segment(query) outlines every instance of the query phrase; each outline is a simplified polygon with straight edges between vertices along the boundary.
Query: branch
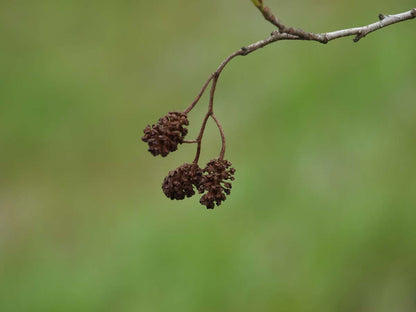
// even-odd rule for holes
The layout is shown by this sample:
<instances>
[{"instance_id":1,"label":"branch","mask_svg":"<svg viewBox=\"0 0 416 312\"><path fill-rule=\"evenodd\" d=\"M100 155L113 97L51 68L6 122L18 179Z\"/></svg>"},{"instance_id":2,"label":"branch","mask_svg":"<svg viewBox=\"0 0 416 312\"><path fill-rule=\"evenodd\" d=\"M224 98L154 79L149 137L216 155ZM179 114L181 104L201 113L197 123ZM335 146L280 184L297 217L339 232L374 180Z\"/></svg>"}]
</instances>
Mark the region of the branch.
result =
<instances>
[{"instance_id":1,"label":"branch","mask_svg":"<svg viewBox=\"0 0 416 312\"><path fill-rule=\"evenodd\" d=\"M219 130L221 138L222 144L221 153L220 151L219 159L223 159L224 157L226 146L225 135L222 127L218 120L214 114L211 115L211 116L215 122Z\"/></svg>"},{"instance_id":2,"label":"branch","mask_svg":"<svg viewBox=\"0 0 416 312\"><path fill-rule=\"evenodd\" d=\"M213 118L220 130L221 136L225 138L222 128L215 116L213 112L213 102L217 81L222 71L229 62L235 57L240 55L244 56L249 54L274 42L282 40L306 40L315 41L326 44L330 41L343 37L355 35L354 42L357 42L368 34L385 27L396 23L412 19L416 17L416 7L409 11L393 15L387 15L379 14L380 21L364 26L317 34L286 26L273 14L268 6L264 6L263 0L251 0L256 7L260 10L266 20L278 27L278 30L273 31L269 37L244 47L229 55L209 77L203 86L201 90L195 99L188 108L182 112L187 115L197 104L211 81L212 83L210 93L209 107L201 127L198 137L194 140L186 143L198 143L196 156L194 162L197 163L199 158L201 146L201 142L207 121L210 116ZM225 151L225 140L223 139L223 147L219 158L223 158Z\"/></svg>"},{"instance_id":3,"label":"branch","mask_svg":"<svg viewBox=\"0 0 416 312\"><path fill-rule=\"evenodd\" d=\"M412 19L416 17L416 8L414 8L406 12L401 13L393 15L387 15L379 14L380 21L365 26L347 29L335 31L324 34L325 38L329 41L335 39L348 36L355 35L354 42L357 42L368 34L377 30L393 24L401 22Z\"/></svg>"},{"instance_id":4,"label":"branch","mask_svg":"<svg viewBox=\"0 0 416 312\"><path fill-rule=\"evenodd\" d=\"M353 42L357 42L368 34L382 28L396 23L415 18L416 16L416 7L409 11L393 15L389 15L379 14L380 21L364 26L330 32L318 34L310 32L307 32L301 29L297 29L284 25L271 11L269 7L264 5L262 0L252 0L253 4L259 9L265 19L277 27L279 28L278 33L291 35L297 37L297 39L310 40L319 41L317 42L326 43L335 39L347 36L356 35ZM285 39L283 38L278 40Z\"/></svg>"}]
</instances>

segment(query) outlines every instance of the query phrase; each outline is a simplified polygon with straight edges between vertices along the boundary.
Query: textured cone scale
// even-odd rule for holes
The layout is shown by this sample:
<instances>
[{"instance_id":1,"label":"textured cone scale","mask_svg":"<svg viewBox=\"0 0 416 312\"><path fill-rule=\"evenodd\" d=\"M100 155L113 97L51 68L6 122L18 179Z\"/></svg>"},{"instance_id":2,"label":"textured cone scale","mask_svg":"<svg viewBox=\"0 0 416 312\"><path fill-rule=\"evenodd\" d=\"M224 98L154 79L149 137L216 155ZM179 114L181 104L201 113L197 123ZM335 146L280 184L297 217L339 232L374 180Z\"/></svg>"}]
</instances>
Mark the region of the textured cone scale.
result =
<instances>
[{"instance_id":1,"label":"textured cone scale","mask_svg":"<svg viewBox=\"0 0 416 312\"><path fill-rule=\"evenodd\" d=\"M194 185L197 189L200 185L202 178L202 169L196 164L190 164L186 163L181 166L170 172L163 182L162 187L164 193L168 198L173 199L181 200L186 197L190 197L195 194Z\"/></svg>"},{"instance_id":2,"label":"textured cone scale","mask_svg":"<svg viewBox=\"0 0 416 312\"><path fill-rule=\"evenodd\" d=\"M185 137L188 131L184 126L190 125L189 124L186 114L179 112L169 112L167 115L159 119L156 125L148 125L143 131L145 135L141 139L148 144L150 153L154 156L160 155L163 157L167 156L169 153L177 150L178 144L182 144Z\"/></svg>"},{"instance_id":3,"label":"textured cone scale","mask_svg":"<svg viewBox=\"0 0 416 312\"><path fill-rule=\"evenodd\" d=\"M201 198L200 203L205 206L209 209L213 209L215 205L219 206L226 198L226 195L229 195L231 191L231 182L227 182L235 180L233 176L235 172L235 168L230 168L232 164L226 160L216 159L212 159L206 166L203 171L204 175L201 184L199 188L199 192L202 193L207 192Z\"/></svg>"}]
</instances>

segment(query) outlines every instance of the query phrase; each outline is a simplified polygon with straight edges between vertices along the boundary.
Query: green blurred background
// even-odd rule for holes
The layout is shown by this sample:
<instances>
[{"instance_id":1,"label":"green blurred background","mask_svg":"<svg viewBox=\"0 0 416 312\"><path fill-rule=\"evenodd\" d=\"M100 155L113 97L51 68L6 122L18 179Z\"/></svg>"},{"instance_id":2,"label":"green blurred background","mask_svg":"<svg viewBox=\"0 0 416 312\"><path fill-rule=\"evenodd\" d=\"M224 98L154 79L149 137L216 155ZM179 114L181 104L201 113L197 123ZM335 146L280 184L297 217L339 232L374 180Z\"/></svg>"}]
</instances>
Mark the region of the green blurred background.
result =
<instances>
[{"instance_id":1,"label":"green blurred background","mask_svg":"<svg viewBox=\"0 0 416 312\"><path fill-rule=\"evenodd\" d=\"M312 42L279 42L230 63L221 76L217 90L215 110L224 127L228 142L227 157L237 170L233 191L225 203L212 211L198 204L199 196L183 201L171 201L163 195L160 185L168 171L193 159L195 146L184 146L166 158L153 158L140 138L144 127L169 111L185 109L193 99L208 76L228 54L243 46L264 38L273 30L248 0L216 1L165 0L161 1L80 1L2 1L0 21L0 311L400 311L416 311L416 184L415 21L408 21L371 34L355 45L349 37L323 45ZM266 2L288 24L318 33L375 22L379 13L398 13L415 7L415 1L270 1ZM202 164L220 153L220 141L216 128L210 123L204 140ZM207 104L206 95L191 114L190 139L195 137Z\"/></svg>"}]
</instances>

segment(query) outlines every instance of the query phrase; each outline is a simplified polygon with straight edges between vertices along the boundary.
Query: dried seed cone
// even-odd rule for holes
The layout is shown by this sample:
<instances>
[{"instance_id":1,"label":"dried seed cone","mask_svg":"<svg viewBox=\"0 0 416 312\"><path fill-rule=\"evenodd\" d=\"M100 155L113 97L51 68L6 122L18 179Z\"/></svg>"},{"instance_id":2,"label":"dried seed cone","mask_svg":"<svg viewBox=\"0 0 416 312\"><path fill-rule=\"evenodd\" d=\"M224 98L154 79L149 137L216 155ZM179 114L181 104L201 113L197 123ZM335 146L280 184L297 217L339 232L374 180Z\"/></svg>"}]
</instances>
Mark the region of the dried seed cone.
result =
<instances>
[{"instance_id":1,"label":"dried seed cone","mask_svg":"<svg viewBox=\"0 0 416 312\"><path fill-rule=\"evenodd\" d=\"M186 197L190 197L195 194L194 187L198 188L200 186L202 178L202 169L196 164L190 164L186 163L181 166L170 172L163 182L162 187L164 193L168 198L173 199L181 200Z\"/></svg>"},{"instance_id":2,"label":"dried seed cone","mask_svg":"<svg viewBox=\"0 0 416 312\"><path fill-rule=\"evenodd\" d=\"M231 183L228 181L233 181L234 177L235 169L231 167L231 162L221 159L212 159L206 166L203 171L204 173L203 179L199 188L200 193L208 192L202 196L200 200L201 205L206 205L207 209L212 209L215 207L215 203L218 207L226 198L226 195L229 195L231 191Z\"/></svg>"},{"instance_id":3,"label":"dried seed cone","mask_svg":"<svg viewBox=\"0 0 416 312\"><path fill-rule=\"evenodd\" d=\"M141 139L148 144L150 153L154 156L160 155L163 157L167 156L169 153L177 150L178 144L182 144L185 137L188 131L184 126L190 125L186 114L179 112L169 112L167 115L159 119L156 125L148 125L143 131L145 135Z\"/></svg>"}]
</instances>

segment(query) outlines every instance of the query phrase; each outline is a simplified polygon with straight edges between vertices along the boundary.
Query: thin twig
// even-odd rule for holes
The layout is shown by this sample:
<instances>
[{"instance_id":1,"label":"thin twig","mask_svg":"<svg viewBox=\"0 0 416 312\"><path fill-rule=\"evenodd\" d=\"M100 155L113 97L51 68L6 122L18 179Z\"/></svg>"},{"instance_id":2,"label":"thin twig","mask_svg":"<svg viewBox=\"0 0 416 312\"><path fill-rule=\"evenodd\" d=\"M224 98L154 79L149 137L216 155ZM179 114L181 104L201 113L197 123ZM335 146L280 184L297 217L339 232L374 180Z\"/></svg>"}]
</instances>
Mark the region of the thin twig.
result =
<instances>
[{"instance_id":1,"label":"thin twig","mask_svg":"<svg viewBox=\"0 0 416 312\"><path fill-rule=\"evenodd\" d=\"M204 84L201 90L195 99L188 108L183 111L184 114L188 114L196 105L199 101L212 79L216 76L218 77L219 75L230 60L234 58L234 57L238 55L242 55L244 53L240 50L238 50L226 58L218 67L214 73L212 73Z\"/></svg>"},{"instance_id":2,"label":"thin twig","mask_svg":"<svg viewBox=\"0 0 416 312\"><path fill-rule=\"evenodd\" d=\"M416 16L416 7L406 12L393 15L389 15L379 14L380 21L364 26L324 33L316 34L318 33L307 32L301 29L296 29L285 25L273 14L268 6L264 6L261 0L259 4L255 4L262 14L265 19L274 25L279 29L277 33L295 36L299 39L304 40L310 40L317 41L321 43L325 43L338 38L355 35L354 42L357 42L368 34L382 28L396 23L415 18ZM283 38L278 40L283 40Z\"/></svg>"},{"instance_id":3,"label":"thin twig","mask_svg":"<svg viewBox=\"0 0 416 312\"><path fill-rule=\"evenodd\" d=\"M416 17L416 8L414 8L406 12L401 13L393 15L385 15L381 14L379 15L380 21L370 24L365 26L347 29L330 32L321 35L325 36L329 41L339 38L348 36L355 35L354 42L357 42L368 34L377 30L393 24L401 22L412 19Z\"/></svg>"},{"instance_id":4,"label":"thin twig","mask_svg":"<svg viewBox=\"0 0 416 312\"><path fill-rule=\"evenodd\" d=\"M221 161L224 157L226 148L226 144L225 135L222 127L215 115L216 114L211 114L212 119L214 120L219 130L221 136L222 144L221 152L220 153L219 158Z\"/></svg>"},{"instance_id":5,"label":"thin twig","mask_svg":"<svg viewBox=\"0 0 416 312\"><path fill-rule=\"evenodd\" d=\"M216 73L213 79L212 85L211 86L210 95L208 111L208 114L212 114L213 112L214 97L217 83L218 82L219 74Z\"/></svg>"},{"instance_id":6,"label":"thin twig","mask_svg":"<svg viewBox=\"0 0 416 312\"><path fill-rule=\"evenodd\" d=\"M201 149L201 143L202 139L206 126L207 121L209 116L213 114L214 94L215 94L216 86L219 76L223 70L230 60L239 55L243 55L245 53L241 50L238 50L229 56L220 64L215 72L211 74L209 78L205 83L201 91L198 95L194 102L183 112L187 114L191 109L193 109L201 97L209 83L212 80L208 110L205 116L198 136L196 140L195 140L198 144L195 158L193 163L198 163Z\"/></svg>"},{"instance_id":7,"label":"thin twig","mask_svg":"<svg viewBox=\"0 0 416 312\"><path fill-rule=\"evenodd\" d=\"M198 102L202 96L208 85L211 80L213 79L214 75L215 74L211 74L208 79L203 86L201 90L195 99L191 104L183 113L186 114L190 112L195 106Z\"/></svg>"},{"instance_id":8,"label":"thin twig","mask_svg":"<svg viewBox=\"0 0 416 312\"><path fill-rule=\"evenodd\" d=\"M210 115L208 112L205 116L203 121L201 127L199 134L196 140L197 142L197 149L195 158L193 162L193 163L197 164L198 163L201 149L201 145L202 139L205 129L207 121Z\"/></svg>"}]
</instances>

